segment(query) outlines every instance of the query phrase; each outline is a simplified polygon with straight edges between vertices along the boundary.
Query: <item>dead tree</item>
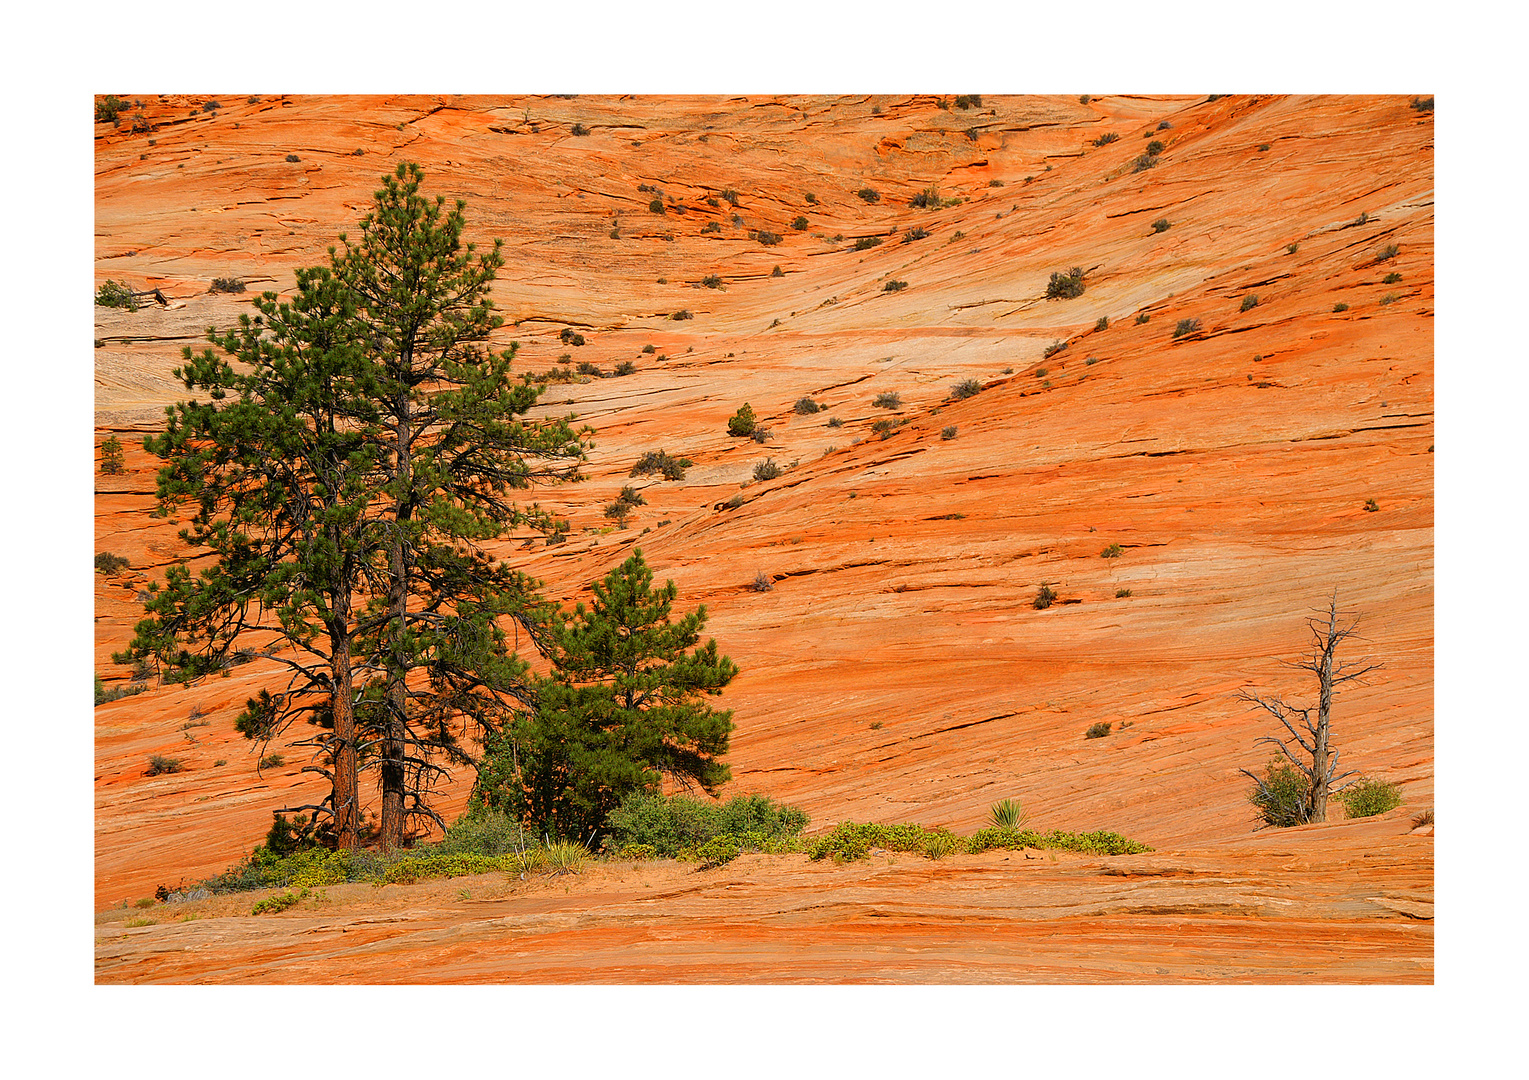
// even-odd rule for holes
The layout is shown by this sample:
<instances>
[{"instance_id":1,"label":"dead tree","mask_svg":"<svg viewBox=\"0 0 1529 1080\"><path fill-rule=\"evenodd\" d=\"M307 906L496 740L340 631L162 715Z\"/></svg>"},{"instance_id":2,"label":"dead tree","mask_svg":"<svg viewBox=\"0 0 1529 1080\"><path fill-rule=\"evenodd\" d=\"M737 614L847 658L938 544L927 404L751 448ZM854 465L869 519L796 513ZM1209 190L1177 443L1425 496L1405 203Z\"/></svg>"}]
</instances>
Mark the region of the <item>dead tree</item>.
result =
<instances>
[{"instance_id":1,"label":"dead tree","mask_svg":"<svg viewBox=\"0 0 1529 1080\"><path fill-rule=\"evenodd\" d=\"M1238 697L1263 709L1282 723L1291 738L1265 737L1257 742L1274 744L1307 781L1294 815L1298 823L1325 822L1328 797L1347 786L1341 782L1353 775L1352 771L1337 775L1338 752L1331 748L1330 728L1331 706L1336 688L1382 666L1364 659L1353 665L1336 661L1337 647L1356 632L1358 619L1340 627L1336 591L1325 615L1308 620L1312 636L1312 650L1303 660L1286 665L1315 674L1320 692L1315 709L1294 706L1278 696L1267 698L1244 689ZM1277 799L1266 782L1245 769L1240 771L1258 785L1257 796L1271 804ZM1292 750L1292 741L1302 753Z\"/></svg>"}]
</instances>

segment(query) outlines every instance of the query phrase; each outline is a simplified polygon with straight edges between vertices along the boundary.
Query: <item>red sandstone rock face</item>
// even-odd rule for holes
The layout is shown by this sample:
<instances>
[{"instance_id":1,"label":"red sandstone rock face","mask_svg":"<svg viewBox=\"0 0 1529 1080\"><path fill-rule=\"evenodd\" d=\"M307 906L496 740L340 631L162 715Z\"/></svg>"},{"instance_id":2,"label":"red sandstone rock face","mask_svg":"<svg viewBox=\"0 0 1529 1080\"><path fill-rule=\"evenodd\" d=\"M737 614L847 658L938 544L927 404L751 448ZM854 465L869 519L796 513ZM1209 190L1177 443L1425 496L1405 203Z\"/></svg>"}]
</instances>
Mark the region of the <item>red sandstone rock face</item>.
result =
<instances>
[{"instance_id":1,"label":"red sandstone rock face","mask_svg":"<svg viewBox=\"0 0 1529 1080\"><path fill-rule=\"evenodd\" d=\"M406 159L422 163L430 191L467 199L470 235L505 240L507 264L494 293L525 369L633 360L637 374L550 389L545 410L574 413L598 429L585 483L535 496L573 521L573 540L556 548L505 542L500 553L569 601L639 546L744 671L722 699L735 713L732 791L760 791L805 807L818 827L846 817L976 828L999 797L1020 796L1040 827L1117 830L1169 852L1248 842L1254 827L1238 768L1261 766L1269 725L1235 697L1243 686L1309 697L1311 688L1280 664L1305 648L1305 616L1332 596L1364 618L1361 651L1386 666L1338 699L1333 735L1347 765L1402 785L1407 815L1432 805L1433 121L1400 98L984 99L980 110L939 109L933 99L226 99L214 115L189 116L199 99L148 100L149 135L97 130L97 278L163 288L173 305L130 313L97 308L97 437L123 436L128 474L97 479L97 548L130 558L129 574L97 580L97 671L107 677L141 610L133 595L179 553L175 523L150 518L155 463L137 443L182 391L171 375L182 346L235 319L248 299L206 292L214 276L282 290L363 214L379 173ZM97 707L97 907L225 868L262 837L273 805L317 791L297 754L261 777L230 719L271 674L256 662L196 688L167 688ZM685 481L629 480L637 455L660 447L696 461ZM609 532L600 511L629 482L648 498L626 530ZM726 418L747 400L774 437L763 445L726 436ZM1048 275L1078 265L1088 274L1082 297L1046 301ZM1431 877L1431 842L1373 841ZM188 772L142 777L148 753L184 757ZM917 210L908 200L931 184L959 205ZM1155 168L1132 172L1149 134L1166 144ZM789 468L775 481L750 481L765 456ZM950 388L971 377L984 391L955 403ZM1060 598L1044 612L1030 604L1043 582ZM791 412L804 394L829 407L810 417ZM870 426L885 417L908 421L883 439ZM446 802L459 808L472 778L461 775ZM903 401L894 413L871 404L889 390ZM1115 725L1108 738L1082 738L1097 720ZM558 340L565 326L585 335L583 348ZM182 730L196 706L212 723Z\"/></svg>"}]
</instances>

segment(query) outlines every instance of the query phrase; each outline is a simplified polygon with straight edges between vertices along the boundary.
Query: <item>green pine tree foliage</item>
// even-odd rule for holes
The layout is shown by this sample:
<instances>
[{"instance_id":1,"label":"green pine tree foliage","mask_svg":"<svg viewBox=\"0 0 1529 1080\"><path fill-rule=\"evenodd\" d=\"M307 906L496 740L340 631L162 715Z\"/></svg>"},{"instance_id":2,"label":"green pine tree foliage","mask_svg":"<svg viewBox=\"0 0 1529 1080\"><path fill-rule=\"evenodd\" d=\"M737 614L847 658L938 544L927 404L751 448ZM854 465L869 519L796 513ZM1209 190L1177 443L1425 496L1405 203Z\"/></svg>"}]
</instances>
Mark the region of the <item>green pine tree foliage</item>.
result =
<instances>
[{"instance_id":1,"label":"green pine tree foliage","mask_svg":"<svg viewBox=\"0 0 1529 1080\"><path fill-rule=\"evenodd\" d=\"M507 714L507 701L526 697L524 666L505 654L502 619L515 619L535 636L541 608L531 581L484 556L480 544L518 526L553 532L551 515L513 502L513 494L537 483L577 479L586 444L568 420L528 421L523 417L545 389L510 374L515 348L495 353L485 343L502 324L488 291L504 261L500 240L487 253L464 241L466 203L422 196L423 173L415 163L402 163L377 192L354 243L342 232L340 250L330 249L332 270L356 300L358 323L369 348L381 414L388 586L376 594L376 651L385 673L384 693L372 695L382 798L381 841L389 850L402 844L410 822L426 819L445 827L430 806L429 793L451 764L474 764L457 735L459 719L490 732Z\"/></svg>"},{"instance_id":2,"label":"green pine tree foliage","mask_svg":"<svg viewBox=\"0 0 1529 1080\"><path fill-rule=\"evenodd\" d=\"M730 710L713 709L706 699L719 694L739 671L727 656L719 656L715 640L698 645L707 618L704 606L675 620L670 613L678 592L673 582L654 589L652 573L639 551L593 587L593 602L555 620L550 638L551 676L539 683L537 709L495 737L486 748L473 799L475 807L507 810L543 833L596 843L603 835L609 813L632 791L658 792L666 778L690 790L697 786L712 794L731 774L720 759L727 751L733 727Z\"/></svg>"},{"instance_id":3,"label":"green pine tree foliage","mask_svg":"<svg viewBox=\"0 0 1529 1080\"><path fill-rule=\"evenodd\" d=\"M366 527L380 472L375 438L376 410L366 405L374 389L355 330L353 301L327 270L299 270L295 297L283 304L266 292L234 332L208 335L213 347L196 356L188 346L174 375L197 397L167 409L166 430L143 445L166 462L157 476L159 510L191 509L189 524L179 533L201 570L182 560L169 566L163 585L151 584L145 617L118 663L152 659L168 680L189 682L225 669L238 641L275 642L289 679L281 693L254 698L238 725L248 736L268 742L300 717L319 728L305 743L313 747L318 763L311 767L331 780L331 794L320 804L286 809L310 811L310 825L322 818L341 846L356 846L359 824L353 672L361 615L354 596L378 575L379 537Z\"/></svg>"},{"instance_id":4,"label":"green pine tree foliage","mask_svg":"<svg viewBox=\"0 0 1529 1080\"><path fill-rule=\"evenodd\" d=\"M110 475L119 475L125 472L125 465L121 443L117 436L113 435L103 441L100 448L100 473Z\"/></svg>"},{"instance_id":5,"label":"green pine tree foliage","mask_svg":"<svg viewBox=\"0 0 1529 1080\"><path fill-rule=\"evenodd\" d=\"M728 432L730 436L747 436L752 434L756 425L755 414L748 403L744 403L741 407L728 421Z\"/></svg>"}]
</instances>

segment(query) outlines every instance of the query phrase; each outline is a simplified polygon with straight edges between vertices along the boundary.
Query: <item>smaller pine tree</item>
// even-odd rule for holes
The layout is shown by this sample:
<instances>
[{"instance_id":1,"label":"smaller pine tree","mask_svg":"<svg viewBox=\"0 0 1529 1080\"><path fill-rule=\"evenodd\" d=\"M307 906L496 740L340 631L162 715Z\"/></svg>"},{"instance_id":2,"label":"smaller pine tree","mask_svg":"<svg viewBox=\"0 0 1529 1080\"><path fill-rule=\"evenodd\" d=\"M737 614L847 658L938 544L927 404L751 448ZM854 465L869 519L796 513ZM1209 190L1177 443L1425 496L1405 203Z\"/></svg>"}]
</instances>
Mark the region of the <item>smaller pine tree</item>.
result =
<instances>
[{"instance_id":1,"label":"smaller pine tree","mask_svg":"<svg viewBox=\"0 0 1529 1080\"><path fill-rule=\"evenodd\" d=\"M116 475L125 473L125 467L121 442L114 434L102 442L100 449L101 457L100 468L101 474Z\"/></svg>"},{"instance_id":2,"label":"smaller pine tree","mask_svg":"<svg viewBox=\"0 0 1529 1080\"><path fill-rule=\"evenodd\" d=\"M749 404L745 402L742 406L728 421L728 432L730 436L746 437L754 432L756 424L755 416Z\"/></svg>"}]
</instances>

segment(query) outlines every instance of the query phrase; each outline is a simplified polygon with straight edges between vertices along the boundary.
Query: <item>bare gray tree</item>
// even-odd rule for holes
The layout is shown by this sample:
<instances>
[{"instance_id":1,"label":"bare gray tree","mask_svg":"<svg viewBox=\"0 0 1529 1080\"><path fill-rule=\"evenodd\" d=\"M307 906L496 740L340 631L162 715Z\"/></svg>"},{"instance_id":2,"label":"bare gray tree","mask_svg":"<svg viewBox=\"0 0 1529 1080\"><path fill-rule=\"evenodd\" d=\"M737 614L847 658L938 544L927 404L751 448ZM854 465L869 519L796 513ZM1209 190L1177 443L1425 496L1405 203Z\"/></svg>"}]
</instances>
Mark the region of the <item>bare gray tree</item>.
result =
<instances>
[{"instance_id":1,"label":"bare gray tree","mask_svg":"<svg viewBox=\"0 0 1529 1080\"><path fill-rule=\"evenodd\" d=\"M1356 632L1358 619L1340 627L1336 591L1324 616L1309 619L1313 648L1304 659L1287 665L1316 675L1320 692L1315 709L1296 707L1278 696L1267 698L1244 689L1238 697L1263 709L1282 723L1291 738L1265 737L1257 742L1274 744L1305 778L1306 786L1292 815L1297 823L1325 822L1328 797L1347 786L1340 782L1353 775L1352 771L1337 775L1338 752L1331 749L1330 732L1331 707L1336 687L1358 679L1382 666L1367 659L1351 664L1335 661L1337 647ZM1266 782L1245 769L1239 770L1259 785L1256 800L1268 805L1277 800ZM1300 748L1301 754L1292 749L1292 742Z\"/></svg>"}]
</instances>

